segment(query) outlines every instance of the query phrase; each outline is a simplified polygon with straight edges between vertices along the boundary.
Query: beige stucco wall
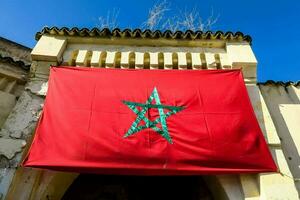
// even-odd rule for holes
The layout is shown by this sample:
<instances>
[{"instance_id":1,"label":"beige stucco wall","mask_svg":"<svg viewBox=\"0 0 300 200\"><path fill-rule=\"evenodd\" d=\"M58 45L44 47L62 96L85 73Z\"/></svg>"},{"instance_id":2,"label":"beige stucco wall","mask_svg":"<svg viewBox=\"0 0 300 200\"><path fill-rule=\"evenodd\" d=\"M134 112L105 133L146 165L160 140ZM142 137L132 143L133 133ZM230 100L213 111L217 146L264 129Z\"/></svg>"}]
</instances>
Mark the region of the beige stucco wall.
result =
<instances>
[{"instance_id":1,"label":"beige stucco wall","mask_svg":"<svg viewBox=\"0 0 300 200\"><path fill-rule=\"evenodd\" d=\"M16 103L22 94L25 88L25 84L27 80L29 70L28 69L29 64L30 66L31 60L30 53L31 49L18 44L0 37L0 200L3 199L8 188L15 171L14 167L19 163L15 160L16 152L22 152L23 148L26 145L25 140L20 140L20 136L21 132L16 135L12 134L7 130L5 125L7 120L12 113L15 107ZM14 121L10 124L15 127L25 121Z\"/></svg>"},{"instance_id":2,"label":"beige stucco wall","mask_svg":"<svg viewBox=\"0 0 300 200\"><path fill-rule=\"evenodd\" d=\"M292 176L295 180L295 184L299 193L300 193L300 141L300 87L295 85L269 84L261 84L259 86L270 113L280 139L283 152Z\"/></svg>"},{"instance_id":3,"label":"beige stucco wall","mask_svg":"<svg viewBox=\"0 0 300 200\"><path fill-rule=\"evenodd\" d=\"M8 40L0 37L0 129L3 124L14 106L17 99L21 94L24 89L24 85L27 79L28 70L25 68L30 66L31 60L30 53L31 49L28 48Z\"/></svg>"}]
</instances>

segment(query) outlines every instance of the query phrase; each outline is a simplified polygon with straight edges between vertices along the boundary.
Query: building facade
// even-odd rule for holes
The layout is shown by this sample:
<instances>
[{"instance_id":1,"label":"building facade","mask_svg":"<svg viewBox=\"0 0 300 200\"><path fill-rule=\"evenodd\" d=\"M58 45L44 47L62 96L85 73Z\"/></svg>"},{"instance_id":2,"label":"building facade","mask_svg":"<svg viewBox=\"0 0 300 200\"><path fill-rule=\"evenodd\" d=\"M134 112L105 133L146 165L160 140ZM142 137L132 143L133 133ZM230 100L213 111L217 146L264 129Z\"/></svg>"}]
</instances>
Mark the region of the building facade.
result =
<instances>
[{"instance_id":1,"label":"building facade","mask_svg":"<svg viewBox=\"0 0 300 200\"><path fill-rule=\"evenodd\" d=\"M13 161L9 161L14 158L14 154L9 150L12 146L16 150L20 152L25 144L22 139L21 141L19 135L10 135L6 130L4 124L10 114L15 106L25 88L25 84L27 83L28 77L31 61L31 57L30 55L31 49L4 38L0 37L0 127L1 131L0 138L0 183L0 200L6 192L9 184L13 175L9 169L10 168L18 165Z\"/></svg>"},{"instance_id":2,"label":"building facade","mask_svg":"<svg viewBox=\"0 0 300 200\"><path fill-rule=\"evenodd\" d=\"M299 151L300 147L300 137L298 133L300 126L300 88L299 83L287 83L275 82L257 83L257 61L251 47L251 37L241 33L205 32L170 32L131 30L87 29L69 28L60 28L53 27L44 29L36 34L37 44L31 52L32 63L29 72L24 69L15 72L15 76L26 76L23 82L18 79L11 79L21 89L16 90L17 101L8 99L3 110L7 109L2 118L2 128L0 132L0 155L5 161L1 160L0 179L0 192L3 199L71 199L75 197L76 192L88 195L94 194L99 199L127 199L128 195L122 184L131 179L120 181L121 177L115 177L87 176L80 174L23 168L18 165L26 154L30 145L35 126L42 108L47 89L47 84L50 66L76 66L89 67L147 69L199 70L222 69L242 69L246 86L257 118L273 157L281 173L267 173L251 175L221 175L197 177L199 181L185 179L164 177L158 180L169 183L189 181L196 184L201 194L194 194L193 199L299 199L300 185L299 181L300 175L299 167L300 163ZM94 179L108 180L96 187L92 188L85 188L82 183L92 182L97 185ZM0 65L0 72L8 67ZM146 177L141 177L138 181L146 180ZM15 66L9 66L9 70L13 70ZM0 105L6 103L1 98ZM113 196L100 196L108 193ZM223 84L221 79L218 84ZM5 89L8 93L12 90Z\"/></svg>"}]
</instances>

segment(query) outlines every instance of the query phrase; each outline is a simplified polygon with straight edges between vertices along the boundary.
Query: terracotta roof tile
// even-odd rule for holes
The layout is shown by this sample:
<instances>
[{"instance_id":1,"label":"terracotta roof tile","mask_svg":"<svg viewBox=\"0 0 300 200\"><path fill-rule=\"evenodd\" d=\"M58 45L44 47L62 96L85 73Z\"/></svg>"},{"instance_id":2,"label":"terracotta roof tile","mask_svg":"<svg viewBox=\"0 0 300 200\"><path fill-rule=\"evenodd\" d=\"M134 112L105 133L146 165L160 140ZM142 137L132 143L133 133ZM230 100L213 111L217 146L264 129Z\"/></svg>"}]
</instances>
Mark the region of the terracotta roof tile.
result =
<instances>
[{"instance_id":1,"label":"terracotta roof tile","mask_svg":"<svg viewBox=\"0 0 300 200\"><path fill-rule=\"evenodd\" d=\"M109 38L113 37L126 38L143 38L156 39L160 38L171 39L179 39L194 40L201 39L206 40L210 40L218 39L216 40L237 41L245 41L251 44L252 40L249 35L245 35L241 32L226 32L218 31L214 32L208 31L204 32L200 31L195 31L188 30L184 32L180 31L172 32L169 29L163 32L158 30L153 31L149 30L133 29L135 30L127 29L121 30L118 28L111 30L107 28L102 29L94 28L90 29L84 28L80 29L76 27L70 28L64 27L60 28L56 27L45 27L39 32L37 32L35 37L37 41L41 36L45 34L54 35L73 36L86 37L94 37Z\"/></svg>"}]
</instances>

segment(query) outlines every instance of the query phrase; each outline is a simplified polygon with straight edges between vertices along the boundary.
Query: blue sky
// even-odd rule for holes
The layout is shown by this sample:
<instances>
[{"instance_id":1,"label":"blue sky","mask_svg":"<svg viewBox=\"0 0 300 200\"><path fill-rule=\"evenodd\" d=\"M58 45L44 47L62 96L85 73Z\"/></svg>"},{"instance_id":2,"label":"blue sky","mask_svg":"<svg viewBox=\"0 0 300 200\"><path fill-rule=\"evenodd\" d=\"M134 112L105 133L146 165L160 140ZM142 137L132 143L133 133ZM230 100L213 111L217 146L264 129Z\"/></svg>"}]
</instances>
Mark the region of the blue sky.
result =
<instances>
[{"instance_id":1,"label":"blue sky","mask_svg":"<svg viewBox=\"0 0 300 200\"><path fill-rule=\"evenodd\" d=\"M258 80L262 82L268 80L296 81L300 79L300 35L300 0L276 0L270 1L256 0L248 1L234 0L228 1L214 0L168 0L172 9L168 14L173 15L179 8L188 10L196 7L204 19L210 15L212 8L219 17L217 24L211 29L214 31L218 30L227 31L240 31L251 36L253 40L253 49L258 61ZM157 1L145 0L96 0L92 1L76 0L45 0L41 1L29 0L25 1L19 0L1 0L0 29L0 36L4 37L30 47L35 46L34 34L45 26L90 27L98 26L98 17L104 15L110 10L115 8L119 9L118 22L120 28L124 28L129 27L134 28L139 27L146 20L148 13L148 9Z\"/></svg>"}]
</instances>

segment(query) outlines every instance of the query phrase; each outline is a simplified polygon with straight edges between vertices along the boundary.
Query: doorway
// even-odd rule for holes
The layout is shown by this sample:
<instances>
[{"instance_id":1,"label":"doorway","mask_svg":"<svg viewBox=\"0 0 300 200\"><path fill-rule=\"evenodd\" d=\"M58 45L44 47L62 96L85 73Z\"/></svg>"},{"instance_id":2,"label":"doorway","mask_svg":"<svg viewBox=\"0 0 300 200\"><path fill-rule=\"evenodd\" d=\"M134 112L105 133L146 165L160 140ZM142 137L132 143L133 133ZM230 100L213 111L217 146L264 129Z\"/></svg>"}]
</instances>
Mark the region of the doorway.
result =
<instances>
[{"instance_id":1,"label":"doorway","mask_svg":"<svg viewBox=\"0 0 300 200\"><path fill-rule=\"evenodd\" d=\"M127 176L105 175L81 174L78 177L67 190L62 199L65 200L138 200L202 200L209 200L213 199L211 194L201 176Z\"/></svg>"}]
</instances>

